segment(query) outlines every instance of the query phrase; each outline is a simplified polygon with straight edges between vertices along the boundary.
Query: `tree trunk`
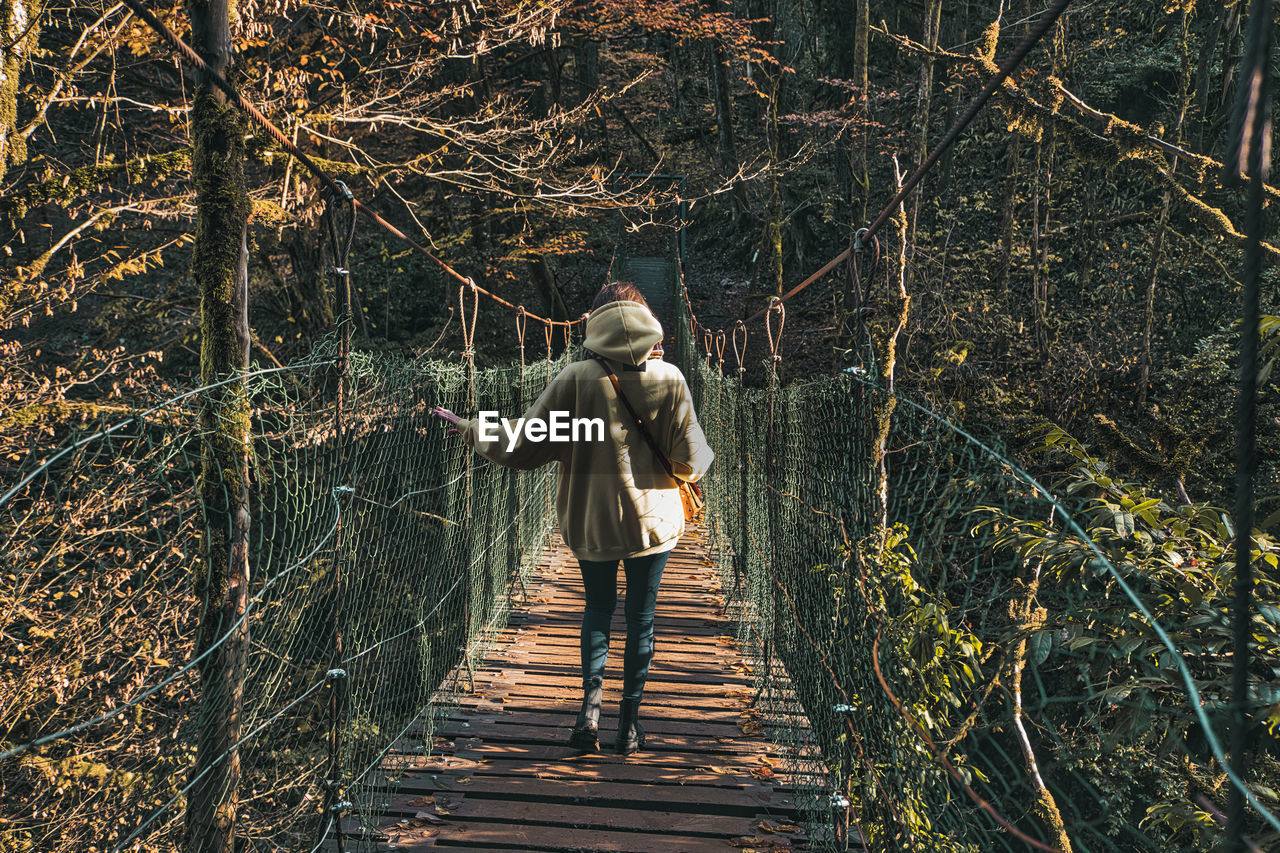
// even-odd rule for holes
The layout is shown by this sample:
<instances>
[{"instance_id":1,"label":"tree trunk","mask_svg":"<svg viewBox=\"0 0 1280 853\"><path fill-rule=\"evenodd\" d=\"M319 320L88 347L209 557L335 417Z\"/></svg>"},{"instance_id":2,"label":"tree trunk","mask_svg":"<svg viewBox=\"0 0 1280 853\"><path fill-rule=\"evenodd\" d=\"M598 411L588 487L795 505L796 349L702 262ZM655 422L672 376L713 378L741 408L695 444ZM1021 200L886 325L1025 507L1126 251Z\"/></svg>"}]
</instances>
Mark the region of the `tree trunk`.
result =
<instances>
[{"instance_id":1,"label":"tree trunk","mask_svg":"<svg viewBox=\"0 0 1280 853\"><path fill-rule=\"evenodd\" d=\"M1212 20L1205 32L1198 60L1194 88L1196 94L1197 140L1196 151L1205 152L1206 129L1209 124L1209 91L1210 69L1212 57L1219 40L1224 23L1224 4L1212 4L1214 11Z\"/></svg>"},{"instance_id":2,"label":"tree trunk","mask_svg":"<svg viewBox=\"0 0 1280 853\"><path fill-rule=\"evenodd\" d=\"M1042 359L1047 358L1049 346L1047 324L1048 302L1048 261L1049 245L1048 224L1051 213L1051 197L1054 139L1052 126L1043 133L1048 137L1047 141L1038 139L1035 146L1035 164L1032 187L1032 239L1031 252L1033 295L1033 327L1038 351ZM1041 203L1040 186L1042 159L1044 163L1044 211L1043 222L1040 215Z\"/></svg>"},{"instance_id":3,"label":"tree trunk","mask_svg":"<svg viewBox=\"0 0 1280 853\"><path fill-rule=\"evenodd\" d=\"M970 5L968 0L964 0L953 27L951 42L958 44L967 44L969 39L967 25L970 14ZM941 173L939 183L938 194L945 197L948 193L952 180L955 146L951 145L945 152L940 167ZM950 127L960 110L960 86L952 86L950 93L946 99L943 127ZM950 70L942 88L946 89L946 83L950 78Z\"/></svg>"},{"instance_id":4,"label":"tree trunk","mask_svg":"<svg viewBox=\"0 0 1280 853\"><path fill-rule=\"evenodd\" d=\"M1021 140L1021 135L1013 134L1007 146L1003 195L1000 257L997 278L999 292L1002 299L1007 299L1009 293L1017 199L1017 190Z\"/></svg>"},{"instance_id":5,"label":"tree trunk","mask_svg":"<svg viewBox=\"0 0 1280 853\"><path fill-rule=\"evenodd\" d=\"M0 181L4 178L8 166L23 163L26 158L26 139L17 132L19 77L22 68L36 47L40 29L38 17L45 10L43 5L34 5L26 0L0 0Z\"/></svg>"},{"instance_id":6,"label":"tree trunk","mask_svg":"<svg viewBox=\"0 0 1280 853\"><path fill-rule=\"evenodd\" d=\"M593 40L586 40L575 48L575 72L577 77L579 102L584 102L594 94L599 84L599 43Z\"/></svg>"},{"instance_id":7,"label":"tree trunk","mask_svg":"<svg viewBox=\"0 0 1280 853\"><path fill-rule=\"evenodd\" d=\"M863 118L867 117L868 85L869 81L868 66L870 20L869 0L857 0L855 33L854 38L854 82L858 90L858 97L861 108L858 115ZM860 191L860 211L857 221L862 224L867 221L869 187L868 156L869 134L864 126L860 131L852 182Z\"/></svg>"},{"instance_id":8,"label":"tree trunk","mask_svg":"<svg viewBox=\"0 0 1280 853\"><path fill-rule=\"evenodd\" d=\"M1029 582L1018 581L1024 592L1010 603L1010 617L1020 635L1011 653L1009 687L1012 699L1011 713L1018 742L1035 797L1030 810L1050 830L1051 842L1063 853L1072 853L1073 848L1055 799L1042 778L1031 741L1023 721L1022 696L1022 678L1026 665L1028 646L1027 637L1034 631L1043 630L1047 615L1044 608L1035 607L1035 599L1039 584L1039 566Z\"/></svg>"},{"instance_id":9,"label":"tree trunk","mask_svg":"<svg viewBox=\"0 0 1280 853\"><path fill-rule=\"evenodd\" d=\"M336 262L329 256L328 241L323 234L304 228L294 229L285 245L291 262L292 276L285 284L283 291L289 307L292 323L300 335L304 348L308 348L333 329L335 319L332 301L327 287L328 277L327 268Z\"/></svg>"},{"instance_id":10,"label":"tree trunk","mask_svg":"<svg viewBox=\"0 0 1280 853\"><path fill-rule=\"evenodd\" d=\"M775 69L770 72L771 92L766 120L766 141L770 166L769 179L769 195L765 231L766 273L777 296L784 292L783 273L782 207L780 183L777 170L780 157L780 138L778 120L778 99L780 94L782 73Z\"/></svg>"},{"instance_id":11,"label":"tree trunk","mask_svg":"<svg viewBox=\"0 0 1280 853\"><path fill-rule=\"evenodd\" d=\"M738 164L732 125L732 110L730 86L731 68L722 42L716 41L712 49L712 67L719 153L722 171L726 177L734 175L737 171Z\"/></svg>"},{"instance_id":12,"label":"tree trunk","mask_svg":"<svg viewBox=\"0 0 1280 853\"><path fill-rule=\"evenodd\" d=\"M211 650L200 666L201 686L197 755L191 778L201 777L189 793L185 848L191 853L233 853L240 767L236 745L241 736L243 688L249 629L243 620L249 595L248 532L249 403L244 383L237 381L206 391L199 416L203 441L200 489L207 524L202 565L194 584L202 603L198 653ZM207 385L246 369L250 342L247 309L247 223L250 206L243 173L245 128L240 112L206 80L201 79L192 106L193 176L197 191L197 221L191 269L201 297L201 379ZM215 71L225 76L231 64L228 0L188 0L193 44Z\"/></svg>"},{"instance_id":13,"label":"tree trunk","mask_svg":"<svg viewBox=\"0 0 1280 853\"><path fill-rule=\"evenodd\" d=\"M933 85L934 63L932 56L927 53L922 56L919 74L914 124L917 132L913 162L918 167L927 156L929 136L929 118ZM939 38L942 0L928 0L924 12L922 42L929 51L936 49ZM921 181L912 193L909 208L907 241L909 245L914 246L921 200L926 182ZM910 266L908 272L908 284L910 281Z\"/></svg>"},{"instance_id":14,"label":"tree trunk","mask_svg":"<svg viewBox=\"0 0 1280 853\"><path fill-rule=\"evenodd\" d=\"M876 396L881 401L872 407L872 437L873 459L877 479L875 532L878 550L885 547L888 525L888 473L887 468L888 438L896 402L894 395L894 372L897 355L896 344L906 325L909 313L910 299L907 290L907 251L906 240L908 229L906 206L903 202L892 218L898 242L894 271L897 281L896 305L886 304L885 315L869 326L881 387L885 390ZM904 177L900 170L895 155L894 164L897 186L901 187Z\"/></svg>"},{"instance_id":15,"label":"tree trunk","mask_svg":"<svg viewBox=\"0 0 1280 853\"><path fill-rule=\"evenodd\" d=\"M1234 99L1235 77L1239 61L1239 53L1242 45L1241 30L1245 3L1237 3L1231 8L1221 40L1222 57L1221 62L1222 73L1219 100L1212 116L1205 116L1213 121L1208 131L1209 139L1214 137L1213 127L1226 121L1229 117Z\"/></svg>"},{"instance_id":16,"label":"tree trunk","mask_svg":"<svg viewBox=\"0 0 1280 853\"><path fill-rule=\"evenodd\" d=\"M1159 220L1154 234L1144 313L1138 407L1145 408L1149 389L1152 361L1151 344L1154 322L1154 302L1172 197L1172 192L1166 188ZM1188 41L1189 29L1189 17L1185 8L1182 14L1181 44L1182 66L1178 99L1179 111L1174 133L1174 144L1181 144L1182 132L1188 107L1191 70ZM1178 159L1175 155L1171 161L1168 173L1171 179L1178 165Z\"/></svg>"},{"instance_id":17,"label":"tree trunk","mask_svg":"<svg viewBox=\"0 0 1280 853\"><path fill-rule=\"evenodd\" d=\"M543 290L549 307L549 316L555 320L567 320L569 315L563 295L556 281L555 276L544 255L538 254L529 259L529 263L537 281Z\"/></svg>"}]
</instances>

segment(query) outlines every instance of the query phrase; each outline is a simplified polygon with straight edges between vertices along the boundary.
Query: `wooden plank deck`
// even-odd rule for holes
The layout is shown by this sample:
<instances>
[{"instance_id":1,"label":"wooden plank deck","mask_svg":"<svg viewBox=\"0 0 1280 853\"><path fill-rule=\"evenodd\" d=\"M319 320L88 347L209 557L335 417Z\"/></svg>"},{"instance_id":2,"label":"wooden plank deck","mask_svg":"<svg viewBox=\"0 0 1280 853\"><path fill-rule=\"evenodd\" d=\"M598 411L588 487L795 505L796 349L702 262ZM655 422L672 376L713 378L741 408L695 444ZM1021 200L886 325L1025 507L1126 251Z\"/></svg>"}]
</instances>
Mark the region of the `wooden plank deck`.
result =
<instances>
[{"instance_id":1,"label":"wooden plank deck","mask_svg":"<svg viewBox=\"0 0 1280 853\"><path fill-rule=\"evenodd\" d=\"M805 849L776 748L766 740L751 711L751 676L735 646L730 622L720 614L719 577L707 558L700 532L690 531L670 559L661 586L656 622L656 651L640 716L648 737L644 750L625 758L611 752L621 680L622 601L615 616L601 729L602 753L581 756L565 744L581 699L578 636L583 599L576 561L562 544L551 550L529 588L529 605L514 611L510 623L475 674L475 694L465 697L435 732L438 756L411 760L380 829L399 852L451 847L478 850L671 852ZM405 757L390 755L387 762L404 767Z\"/></svg>"}]
</instances>

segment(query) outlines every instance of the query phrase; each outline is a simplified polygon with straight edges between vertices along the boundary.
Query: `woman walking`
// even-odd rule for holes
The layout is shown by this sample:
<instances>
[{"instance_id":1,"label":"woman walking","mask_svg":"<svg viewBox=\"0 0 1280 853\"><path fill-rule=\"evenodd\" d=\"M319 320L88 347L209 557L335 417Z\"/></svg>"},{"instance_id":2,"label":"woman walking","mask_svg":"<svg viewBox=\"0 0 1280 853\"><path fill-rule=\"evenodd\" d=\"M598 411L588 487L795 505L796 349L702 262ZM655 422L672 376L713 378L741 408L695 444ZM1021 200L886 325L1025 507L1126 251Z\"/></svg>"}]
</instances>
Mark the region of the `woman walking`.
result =
<instances>
[{"instance_id":1,"label":"woman walking","mask_svg":"<svg viewBox=\"0 0 1280 853\"><path fill-rule=\"evenodd\" d=\"M612 616L616 608L618 563L623 563L626 582L625 610L627 631L623 663L623 684L615 751L627 755L645 743L638 712L654 648L654 613L659 585L667 559L684 530L684 512L677 479L694 483L708 470L713 458L695 413L685 379L677 367L651 357L664 331L639 290L629 282L613 282L600 290L586 324L584 344L587 357L563 369L524 415L525 429L494 429L479 419L463 419L438 406L432 413L454 424L465 442L486 458L505 466L531 470L553 461L560 462L556 509L562 538L580 562L586 602L580 634L584 697L569 743L581 751L597 751L601 697ZM598 419L603 428L594 432L589 426L570 441L553 441L526 428L529 423L553 420L556 413L589 423ZM658 451L644 437L647 430Z\"/></svg>"}]
</instances>

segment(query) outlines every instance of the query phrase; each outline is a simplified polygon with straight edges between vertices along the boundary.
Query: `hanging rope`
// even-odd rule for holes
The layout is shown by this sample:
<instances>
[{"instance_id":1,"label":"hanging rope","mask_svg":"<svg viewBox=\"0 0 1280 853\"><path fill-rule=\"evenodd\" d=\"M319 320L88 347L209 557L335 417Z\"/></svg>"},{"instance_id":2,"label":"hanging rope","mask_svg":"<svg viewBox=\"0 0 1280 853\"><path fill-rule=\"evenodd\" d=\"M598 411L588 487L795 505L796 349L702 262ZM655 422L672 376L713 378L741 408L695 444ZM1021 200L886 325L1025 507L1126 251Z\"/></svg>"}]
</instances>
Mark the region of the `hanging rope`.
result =
<instances>
[{"instance_id":1,"label":"hanging rope","mask_svg":"<svg viewBox=\"0 0 1280 853\"><path fill-rule=\"evenodd\" d=\"M477 286L472 282L468 281L466 285L460 286L458 290L459 314L463 340L462 356L467 365L468 383L468 398L471 409L475 406L475 379L474 342L475 328L478 316L479 295ZM472 307L469 321L467 315L465 301L465 295L469 289L472 294Z\"/></svg>"},{"instance_id":2,"label":"hanging rope","mask_svg":"<svg viewBox=\"0 0 1280 853\"><path fill-rule=\"evenodd\" d=\"M525 366L525 341L527 322L527 315L523 304L517 306L516 311L516 324L519 352L519 361L522 373Z\"/></svg>"},{"instance_id":3,"label":"hanging rope","mask_svg":"<svg viewBox=\"0 0 1280 853\"><path fill-rule=\"evenodd\" d=\"M742 374L746 371L745 362L745 357L748 333L744 322L740 320L735 323L732 335L732 341L738 373Z\"/></svg>"},{"instance_id":4,"label":"hanging rope","mask_svg":"<svg viewBox=\"0 0 1280 853\"><path fill-rule=\"evenodd\" d=\"M786 313L784 301L777 297L773 297L766 316L766 330L771 356L771 361L775 366L781 361L780 346ZM778 327L775 335L772 326L772 317L775 312L778 316Z\"/></svg>"},{"instance_id":5,"label":"hanging rope","mask_svg":"<svg viewBox=\"0 0 1280 853\"><path fill-rule=\"evenodd\" d=\"M723 373L724 354L726 343L726 336L723 330L716 331L715 343L717 364L717 368L720 373Z\"/></svg>"}]
</instances>

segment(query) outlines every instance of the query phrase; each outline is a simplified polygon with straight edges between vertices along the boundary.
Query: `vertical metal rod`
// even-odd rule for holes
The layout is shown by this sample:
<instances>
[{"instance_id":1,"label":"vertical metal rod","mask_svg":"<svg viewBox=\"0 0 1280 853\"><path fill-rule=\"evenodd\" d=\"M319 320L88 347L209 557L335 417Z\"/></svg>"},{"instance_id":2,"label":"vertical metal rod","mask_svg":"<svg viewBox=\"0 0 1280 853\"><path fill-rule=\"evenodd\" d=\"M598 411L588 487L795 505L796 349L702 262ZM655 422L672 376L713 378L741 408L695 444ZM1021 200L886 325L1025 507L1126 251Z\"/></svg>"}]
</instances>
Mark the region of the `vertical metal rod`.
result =
<instances>
[{"instance_id":1,"label":"vertical metal rod","mask_svg":"<svg viewBox=\"0 0 1280 853\"><path fill-rule=\"evenodd\" d=\"M338 319L338 356L333 368L335 382L334 431L335 464L341 484L337 487L342 496L337 524L334 555L331 569L329 627L331 655L331 668L328 674L330 697L330 723L325 804L326 826L334 826L337 850L341 853L346 849L341 815L346 804L341 787L341 734L349 681L343 663L343 617L342 562L348 552L347 541L349 527L345 522L346 510L354 487L346 454L344 410L349 401L349 358L353 323L349 260L356 222L356 210L354 198L344 184L337 182L343 197L335 194L327 200L325 216L331 246L332 262L330 269L339 306ZM340 206L350 206L350 218L344 239L340 234L338 220Z\"/></svg>"},{"instance_id":2,"label":"vertical metal rod","mask_svg":"<svg viewBox=\"0 0 1280 853\"><path fill-rule=\"evenodd\" d=\"M1249 40L1242 62L1233 138L1234 158L1227 158L1228 178L1236 178L1242 164L1249 179L1246 195L1245 224L1246 239L1242 275L1242 312L1237 421L1237 466L1235 511L1236 571L1232 609L1233 658L1230 754L1231 769L1243 782L1248 766L1248 722L1251 621L1253 589L1252 546L1254 479L1257 462L1256 444L1260 290L1263 256L1261 242L1265 230L1263 185L1268 165L1271 98L1270 58L1273 21L1273 0L1253 0L1250 11ZM1226 851L1240 853L1246 849L1245 832L1246 803L1243 791L1232 785L1228 802Z\"/></svg>"}]
</instances>

